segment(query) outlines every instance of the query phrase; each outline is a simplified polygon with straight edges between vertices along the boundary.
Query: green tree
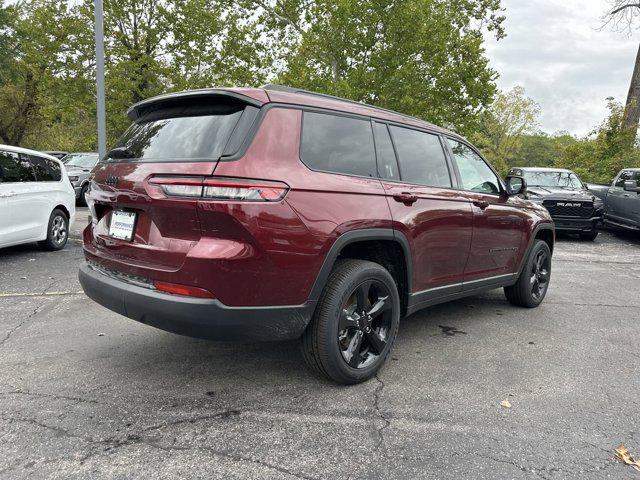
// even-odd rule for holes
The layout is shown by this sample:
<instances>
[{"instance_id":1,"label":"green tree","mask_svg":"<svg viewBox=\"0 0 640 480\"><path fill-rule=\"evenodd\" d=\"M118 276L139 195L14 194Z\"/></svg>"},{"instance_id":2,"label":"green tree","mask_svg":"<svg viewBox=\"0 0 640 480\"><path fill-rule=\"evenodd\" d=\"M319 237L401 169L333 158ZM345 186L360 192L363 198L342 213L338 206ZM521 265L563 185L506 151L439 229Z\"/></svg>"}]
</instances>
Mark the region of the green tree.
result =
<instances>
[{"instance_id":1,"label":"green tree","mask_svg":"<svg viewBox=\"0 0 640 480\"><path fill-rule=\"evenodd\" d=\"M46 146L46 138L49 127L66 116L71 117L78 102L89 100L86 95L80 96L77 92L84 92L87 84L82 65L75 60L80 54L77 48L79 35L86 26L82 24L71 6L63 1L32 0L14 5L8 14L12 20L11 28L5 30L4 44L10 46L10 51L3 55L5 61L2 66L2 83L0 87L0 138L3 142L15 145L31 144L33 136L37 133L39 137L38 144Z\"/></svg>"},{"instance_id":2,"label":"green tree","mask_svg":"<svg viewBox=\"0 0 640 480\"><path fill-rule=\"evenodd\" d=\"M566 146L557 160L556 166L573 170L586 181L598 183L610 183L615 175L623 168L640 166L640 152L634 142L635 138L635 130L625 125L625 107L609 97L607 106L610 114L602 123L589 137L572 143Z\"/></svg>"},{"instance_id":3,"label":"green tree","mask_svg":"<svg viewBox=\"0 0 640 480\"><path fill-rule=\"evenodd\" d=\"M269 27L275 36L276 50L283 67L277 78L280 83L346 97L388 108L467 132L475 126L479 112L491 102L495 89L496 72L490 68L485 54L483 33L490 30L498 39L503 36L500 0L313 0L243 0L244 8L262 11L260 23Z\"/></svg>"},{"instance_id":4,"label":"green tree","mask_svg":"<svg viewBox=\"0 0 640 480\"><path fill-rule=\"evenodd\" d=\"M506 173L509 166L520 165L525 135L533 135L538 130L538 119L541 108L531 99L526 97L524 88L517 86L507 92L499 92L490 107L482 113L478 130L474 133L473 138L488 160L502 173Z\"/></svg>"}]
</instances>

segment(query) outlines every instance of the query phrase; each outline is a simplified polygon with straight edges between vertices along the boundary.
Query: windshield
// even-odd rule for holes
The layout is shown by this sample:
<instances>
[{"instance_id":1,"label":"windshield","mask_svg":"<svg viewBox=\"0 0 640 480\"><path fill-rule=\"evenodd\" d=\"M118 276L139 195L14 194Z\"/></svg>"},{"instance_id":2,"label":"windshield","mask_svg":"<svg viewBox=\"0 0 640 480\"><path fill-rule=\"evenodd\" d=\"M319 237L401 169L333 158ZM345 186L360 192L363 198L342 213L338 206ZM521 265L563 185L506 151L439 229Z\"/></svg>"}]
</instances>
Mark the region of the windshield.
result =
<instances>
[{"instance_id":1,"label":"windshield","mask_svg":"<svg viewBox=\"0 0 640 480\"><path fill-rule=\"evenodd\" d=\"M87 169L92 169L96 164L98 160L98 154L92 153L83 154L70 154L64 157L63 163L68 166L74 166Z\"/></svg>"},{"instance_id":2,"label":"windshield","mask_svg":"<svg viewBox=\"0 0 640 480\"><path fill-rule=\"evenodd\" d=\"M574 189L582 189L583 185L579 178L574 173L560 172L523 171L523 174L528 186L552 187L556 187Z\"/></svg>"}]
</instances>

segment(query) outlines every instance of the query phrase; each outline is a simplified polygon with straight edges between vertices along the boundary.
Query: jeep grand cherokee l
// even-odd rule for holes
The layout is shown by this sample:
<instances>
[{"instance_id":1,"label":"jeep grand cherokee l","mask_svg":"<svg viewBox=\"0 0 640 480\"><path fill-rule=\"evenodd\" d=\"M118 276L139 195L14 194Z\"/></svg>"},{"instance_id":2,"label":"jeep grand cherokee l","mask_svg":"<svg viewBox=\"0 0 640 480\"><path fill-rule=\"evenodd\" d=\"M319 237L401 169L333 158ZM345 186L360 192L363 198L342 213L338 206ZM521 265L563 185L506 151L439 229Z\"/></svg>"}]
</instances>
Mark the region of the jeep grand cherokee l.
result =
<instances>
[{"instance_id":1,"label":"jeep grand cherokee l","mask_svg":"<svg viewBox=\"0 0 640 480\"><path fill-rule=\"evenodd\" d=\"M511 303L531 308L541 303L549 286L554 235L552 219L544 208L518 197L525 184L521 178L509 178L505 184L471 144L456 134L415 118L334 97L272 85L259 89L209 89L159 96L134 105L127 114L134 122L93 173L88 198L93 222L83 231L86 261L78 274L86 295L113 311L157 328L185 335L220 340L275 340L300 338L304 358L315 370L340 383L357 383L373 376L390 353L401 318L428 306L502 287Z\"/></svg>"},{"instance_id":2,"label":"jeep grand cherokee l","mask_svg":"<svg viewBox=\"0 0 640 480\"><path fill-rule=\"evenodd\" d=\"M552 168L516 167L509 170L509 175L523 177L527 184L527 190L526 197L533 202L543 205L549 212L555 224L555 230L579 234L580 239L594 241L598 234L597 227L602 220L604 207L603 201L592 193L574 172L564 169Z\"/></svg>"}]
</instances>

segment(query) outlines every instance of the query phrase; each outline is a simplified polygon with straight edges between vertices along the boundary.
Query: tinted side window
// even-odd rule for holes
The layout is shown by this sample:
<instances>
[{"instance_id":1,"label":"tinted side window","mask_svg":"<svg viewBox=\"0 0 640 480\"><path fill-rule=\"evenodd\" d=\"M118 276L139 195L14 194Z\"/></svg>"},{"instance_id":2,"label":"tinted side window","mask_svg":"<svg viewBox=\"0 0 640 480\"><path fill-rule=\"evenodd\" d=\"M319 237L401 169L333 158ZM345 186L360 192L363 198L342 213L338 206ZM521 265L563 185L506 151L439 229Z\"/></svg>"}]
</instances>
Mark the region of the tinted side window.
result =
<instances>
[{"instance_id":1,"label":"tinted side window","mask_svg":"<svg viewBox=\"0 0 640 480\"><path fill-rule=\"evenodd\" d=\"M376 122L374 126L378 167L378 171L381 178L387 179L398 180L400 179L397 162L392 142L386 125Z\"/></svg>"},{"instance_id":2,"label":"tinted side window","mask_svg":"<svg viewBox=\"0 0 640 480\"><path fill-rule=\"evenodd\" d=\"M468 146L460 142L451 139L447 139L453 153L461 177L463 190L484 193L495 194L500 193L500 183L497 177L485 161Z\"/></svg>"},{"instance_id":3,"label":"tinted side window","mask_svg":"<svg viewBox=\"0 0 640 480\"><path fill-rule=\"evenodd\" d=\"M309 112L304 112L303 117L302 137L300 149L300 158L311 169L331 172L364 176L376 176L375 153L370 120L366 120L321 113Z\"/></svg>"},{"instance_id":4,"label":"tinted side window","mask_svg":"<svg viewBox=\"0 0 640 480\"><path fill-rule=\"evenodd\" d=\"M30 160L32 164L36 174L37 181L60 181L61 177L61 170L59 165L55 162L49 159L35 156L29 156Z\"/></svg>"},{"instance_id":5,"label":"tinted side window","mask_svg":"<svg viewBox=\"0 0 640 480\"><path fill-rule=\"evenodd\" d=\"M8 183L11 182L26 182L35 181L35 176L32 168L27 158L22 158L16 153L12 152L0 151L0 182Z\"/></svg>"},{"instance_id":6,"label":"tinted side window","mask_svg":"<svg viewBox=\"0 0 640 480\"><path fill-rule=\"evenodd\" d=\"M452 186L445 155L438 136L436 135L401 127L391 126L390 128L398 156L402 180L406 182L430 186L450 188Z\"/></svg>"},{"instance_id":7,"label":"tinted side window","mask_svg":"<svg viewBox=\"0 0 640 480\"><path fill-rule=\"evenodd\" d=\"M632 180L640 180L640 172L630 171L623 171L620 175L618 179L615 184L616 187L624 188L624 185L625 181Z\"/></svg>"}]
</instances>

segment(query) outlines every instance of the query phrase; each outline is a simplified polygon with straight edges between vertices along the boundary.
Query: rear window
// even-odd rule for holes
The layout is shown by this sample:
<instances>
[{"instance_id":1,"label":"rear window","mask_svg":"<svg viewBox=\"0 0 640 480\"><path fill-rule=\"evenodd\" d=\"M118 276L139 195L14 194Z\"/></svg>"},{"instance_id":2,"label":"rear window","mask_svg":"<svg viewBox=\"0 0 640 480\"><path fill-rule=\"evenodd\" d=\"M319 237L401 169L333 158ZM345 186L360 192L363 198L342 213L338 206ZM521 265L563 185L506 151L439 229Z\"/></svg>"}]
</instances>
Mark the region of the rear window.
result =
<instances>
[{"instance_id":1,"label":"rear window","mask_svg":"<svg viewBox=\"0 0 640 480\"><path fill-rule=\"evenodd\" d=\"M0 151L0 182L8 183L21 182L30 182L35 181L35 174L27 158L23 157L21 159L20 155L14 152Z\"/></svg>"},{"instance_id":2,"label":"rear window","mask_svg":"<svg viewBox=\"0 0 640 480\"><path fill-rule=\"evenodd\" d=\"M49 159L32 155L29 157L37 178L37 181L61 181L61 170L58 163Z\"/></svg>"},{"instance_id":3,"label":"rear window","mask_svg":"<svg viewBox=\"0 0 640 480\"><path fill-rule=\"evenodd\" d=\"M304 112L300 153L301 160L310 168L314 170L361 176L376 176L375 152L371 124L370 120L313 112Z\"/></svg>"},{"instance_id":4,"label":"rear window","mask_svg":"<svg viewBox=\"0 0 640 480\"><path fill-rule=\"evenodd\" d=\"M176 108L153 111L129 127L113 148L119 150L118 155L111 155L106 161L116 161L120 160L149 162L180 161L219 160L244 110L242 106L235 105L226 107L218 105L212 108Z\"/></svg>"}]
</instances>

